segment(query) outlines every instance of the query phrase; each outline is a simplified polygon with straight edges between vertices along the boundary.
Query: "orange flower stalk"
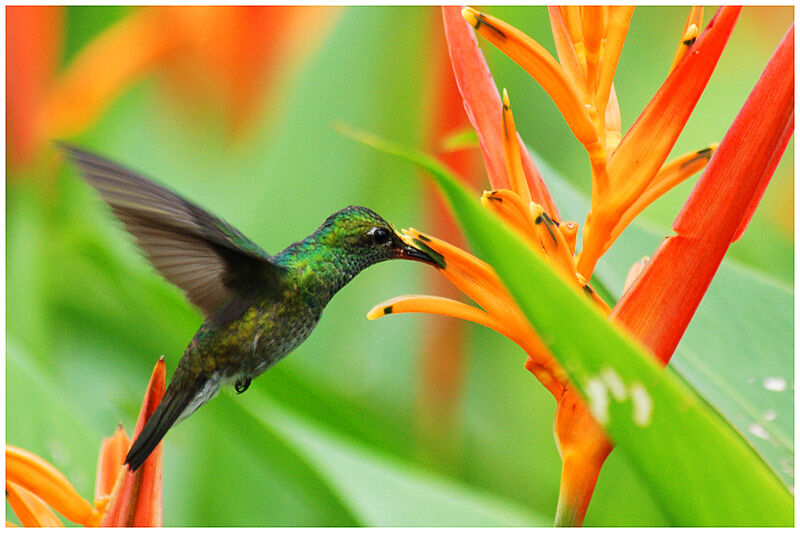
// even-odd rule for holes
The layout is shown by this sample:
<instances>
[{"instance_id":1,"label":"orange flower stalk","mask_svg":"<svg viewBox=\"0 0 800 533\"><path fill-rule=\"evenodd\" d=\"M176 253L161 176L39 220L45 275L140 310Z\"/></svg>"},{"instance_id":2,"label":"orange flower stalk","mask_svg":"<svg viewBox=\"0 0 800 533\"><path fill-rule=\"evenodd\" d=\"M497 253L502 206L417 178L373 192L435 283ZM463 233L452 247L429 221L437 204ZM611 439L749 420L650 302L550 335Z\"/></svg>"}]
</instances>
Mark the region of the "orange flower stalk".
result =
<instances>
[{"instance_id":1,"label":"orange flower stalk","mask_svg":"<svg viewBox=\"0 0 800 533\"><path fill-rule=\"evenodd\" d=\"M442 322L430 321L419 369L420 381L417 403L418 434L434 461L457 441L452 437L455 430L456 410L465 378L464 374L465 362L462 349L466 331L465 324L457 323L444 328ZM476 187L483 178L483 166L479 155L474 150L446 147L442 141L467 130L470 126L460 104L461 96L450 71L448 46L443 29L439 24L440 9L428 7L433 33L430 44L432 59L428 74L436 98L426 116L426 145L445 164ZM433 192L435 187L430 184L428 225L434 232L450 242L463 246L465 241L454 219L445 207L444 199ZM431 292L456 297L458 290L435 272L431 272L428 285Z\"/></svg>"},{"instance_id":2,"label":"orange flower stalk","mask_svg":"<svg viewBox=\"0 0 800 533\"><path fill-rule=\"evenodd\" d=\"M669 77L623 138L613 77L632 13L631 7L549 8L559 62L534 41L506 23L470 8L444 7L443 16L454 71L467 114L478 135L492 190L483 194L482 204L518 233L566 279L609 316L625 325L666 364L730 243L742 232L791 135L793 114L792 30L783 42L723 143L694 151L665 164L666 158L706 85L738 16L739 8L723 7L701 34L702 9L691 10ZM367 318L406 312L426 312L470 320L493 329L515 341L529 356L526 366L556 398L555 437L562 459L562 475L556 525L582 525L600 469L613 446L576 391L489 265L462 250L412 229L403 233L407 239L441 254L446 265L440 272L480 307L432 296L400 297L375 307ZM586 219L582 251L575 257L576 223L560 220L545 185L517 134L506 90L500 99L470 26L526 69L553 98L576 137L587 148L592 170L592 208ZM623 298L612 310L588 284L596 262L637 214L669 189L705 167L713 161L674 226L679 236L667 239L653 259L633 265Z\"/></svg>"},{"instance_id":3,"label":"orange flower stalk","mask_svg":"<svg viewBox=\"0 0 800 533\"><path fill-rule=\"evenodd\" d=\"M24 527L50 527L63 525L54 510L74 523L86 526L141 527L162 525L161 502L162 453L160 445L137 473L132 473L122 464L131 442L120 425L112 438L104 439L99 453L94 505L81 497L67 479L55 467L28 451L6 444L6 490L8 502ZM162 356L156 365L147 389L134 436L138 433L164 394L166 370Z\"/></svg>"}]
</instances>

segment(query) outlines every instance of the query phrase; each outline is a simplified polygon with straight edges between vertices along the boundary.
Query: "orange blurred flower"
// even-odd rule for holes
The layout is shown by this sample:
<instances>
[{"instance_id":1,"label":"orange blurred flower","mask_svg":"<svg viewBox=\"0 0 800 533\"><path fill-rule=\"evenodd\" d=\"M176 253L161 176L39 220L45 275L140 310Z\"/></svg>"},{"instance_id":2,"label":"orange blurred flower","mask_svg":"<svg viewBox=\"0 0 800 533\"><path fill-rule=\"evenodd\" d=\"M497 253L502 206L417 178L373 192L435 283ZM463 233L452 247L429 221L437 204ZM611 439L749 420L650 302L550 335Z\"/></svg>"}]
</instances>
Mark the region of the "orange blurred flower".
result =
<instances>
[{"instance_id":1,"label":"orange blurred flower","mask_svg":"<svg viewBox=\"0 0 800 533\"><path fill-rule=\"evenodd\" d=\"M100 449L93 505L81 497L63 474L41 458L28 451L6 444L6 487L7 501L24 527L43 527L64 526L55 511L74 523L86 526L137 527L162 526L162 449L160 444L144 465L134 473L122 465L131 441L120 426L111 438L104 439ZM147 388L134 435L138 434L164 394L166 371L162 357L156 365Z\"/></svg>"},{"instance_id":2,"label":"orange blurred flower","mask_svg":"<svg viewBox=\"0 0 800 533\"><path fill-rule=\"evenodd\" d=\"M26 163L47 140L74 135L90 127L115 98L144 75L153 72L163 72L184 98L195 102L199 95L213 98L220 103L233 132L241 131L260 110L273 80L278 77L287 60L304 54L325 34L324 30L335 17L338 8L282 7L226 7L212 6L184 7L152 6L139 8L98 35L81 50L63 71L57 72L56 66L63 42L64 7L7 7L7 132L11 159L14 164Z\"/></svg>"}]
</instances>

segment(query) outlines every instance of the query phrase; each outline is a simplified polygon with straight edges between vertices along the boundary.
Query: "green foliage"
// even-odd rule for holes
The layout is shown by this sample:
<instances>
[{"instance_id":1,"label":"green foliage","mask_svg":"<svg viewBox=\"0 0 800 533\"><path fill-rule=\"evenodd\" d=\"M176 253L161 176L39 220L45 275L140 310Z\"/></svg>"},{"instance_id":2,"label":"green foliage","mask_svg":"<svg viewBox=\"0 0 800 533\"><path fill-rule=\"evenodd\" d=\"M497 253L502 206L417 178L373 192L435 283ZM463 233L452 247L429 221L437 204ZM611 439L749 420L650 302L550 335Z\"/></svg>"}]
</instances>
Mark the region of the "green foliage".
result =
<instances>
[{"instance_id":1,"label":"green foliage","mask_svg":"<svg viewBox=\"0 0 800 533\"><path fill-rule=\"evenodd\" d=\"M421 437L419 392L421 352L432 326L430 317L400 316L369 322L362 317L378 301L409 292L428 292L433 273L421 265L387 263L364 272L334 299L312 337L290 357L258 379L246 394L234 397L225 392L171 432L165 441L164 516L166 526L253 525L544 525L552 522L558 487L559 461L552 437L553 400L523 367L524 355L513 343L489 330L469 326L462 346L464 374L452 421L441 420L433 436ZM293 64L290 77L281 79L268 110L254 119L253 135L232 141L215 110L182 105L150 74L123 92L92 129L74 142L118 160L172 187L229 222L272 253L312 231L328 214L349 204L368 205L398 226L427 227L428 192L405 164L346 140L329 126L343 121L416 146L426 139L432 96L428 79L430 34L441 21L435 8L349 8L307 63ZM6 192L6 441L37 453L63 471L85 498L92 499L98 447L121 421L130 434L152 366L162 353L171 372L201 319L177 290L154 273L96 195L67 168L54 179L42 173L10 170ZM673 367L751 441L776 470L791 454L792 389L791 291L771 279L791 280L792 240L777 234L736 255L756 272L725 263L679 348ZM568 192L562 175L576 182L589 174L583 154L549 101L516 65L498 61L487 46L496 80L511 91L518 128L561 173L544 172L563 215L582 223L586 197ZM667 525L659 494L631 459L617 450L606 462L587 516L586 525ZM619 69L630 81L618 84L625 124L629 124L665 74L652 70L654 33L668 39L665 12L678 35L686 11L638 9ZM600 265L597 278L616 296L631 262L650 252L668 230L668 222L654 215L647 229L630 228ZM64 63L93 36L132 9L69 8ZM753 39L731 40L760 57L735 62L737 96L763 66L770 47L754 51ZM528 26L544 9L497 8L495 13L544 38L547 21ZM718 111L723 94L708 101L700 125L721 128L716 116L733 116L743 98ZM746 429L771 409L777 417L759 422L775 440L757 438ZM686 151L718 139L713 132L694 135L689 127ZM777 375L789 380L782 393L763 388L764 379ZM657 60L666 70L675 47L670 43ZM762 216L752 230L774 231L774 222ZM715 76L728 91L728 79L721 70ZM773 441L780 453L773 461L768 454ZM681 484L670 470L664 482ZM674 217L675 205L660 207Z\"/></svg>"}]
</instances>

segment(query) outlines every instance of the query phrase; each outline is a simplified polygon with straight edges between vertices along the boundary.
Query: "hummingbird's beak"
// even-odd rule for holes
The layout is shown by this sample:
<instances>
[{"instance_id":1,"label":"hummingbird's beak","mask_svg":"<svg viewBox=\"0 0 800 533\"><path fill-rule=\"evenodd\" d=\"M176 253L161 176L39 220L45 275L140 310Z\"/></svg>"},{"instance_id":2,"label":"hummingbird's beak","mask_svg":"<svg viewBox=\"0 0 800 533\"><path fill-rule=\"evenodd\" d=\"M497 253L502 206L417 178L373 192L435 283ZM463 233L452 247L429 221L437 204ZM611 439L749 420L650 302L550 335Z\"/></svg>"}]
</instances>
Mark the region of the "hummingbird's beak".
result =
<instances>
[{"instance_id":1,"label":"hummingbird's beak","mask_svg":"<svg viewBox=\"0 0 800 533\"><path fill-rule=\"evenodd\" d=\"M422 240L415 238L411 239L404 236L400 236L400 241L399 245L396 249L398 259L399 258L419 261L433 265L439 268L445 268L446 264L442 255L437 252L425 244ZM412 241L411 243L406 241Z\"/></svg>"}]
</instances>

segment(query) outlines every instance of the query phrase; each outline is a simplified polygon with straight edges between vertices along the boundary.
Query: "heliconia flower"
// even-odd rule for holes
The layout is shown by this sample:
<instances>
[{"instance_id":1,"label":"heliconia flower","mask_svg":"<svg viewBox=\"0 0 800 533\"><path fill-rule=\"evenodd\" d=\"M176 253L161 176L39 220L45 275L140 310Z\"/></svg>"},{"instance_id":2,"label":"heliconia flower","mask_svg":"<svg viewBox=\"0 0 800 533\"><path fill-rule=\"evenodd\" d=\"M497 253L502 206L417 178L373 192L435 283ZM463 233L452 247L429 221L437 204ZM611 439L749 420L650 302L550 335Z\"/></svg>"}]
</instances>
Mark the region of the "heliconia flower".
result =
<instances>
[{"instance_id":1,"label":"heliconia flower","mask_svg":"<svg viewBox=\"0 0 800 533\"><path fill-rule=\"evenodd\" d=\"M624 325L666 365L730 243L742 233L793 131L793 28L785 38L724 141L664 162L701 94L733 28L740 8L722 7L701 34L702 9L691 10L669 76L630 130L622 137L613 77L633 9L620 6L568 6L549 9L559 61L533 40L502 21L469 8L443 7L443 15L454 71L469 119L478 134L492 190L484 193L481 202L550 262L553 268L611 318ZM562 475L556 525L581 525L601 468L613 445L488 264L447 243L412 229L404 231L404 238L441 255L445 266L439 271L479 306L473 306L437 296L403 296L373 307L367 318L407 312L425 312L465 319L494 329L520 345L529 356L526 366L557 399L555 434L562 460ZM506 90L501 99L474 39L470 26L526 69L553 99L576 137L587 148L592 170L592 209L586 220L582 251L575 257L577 223L560 220L545 186L518 137ZM631 269L622 300L612 310L589 284L596 262L638 213L669 189L705 167L712 160L674 226L677 236L668 238L652 259L638 262Z\"/></svg>"},{"instance_id":2,"label":"heliconia flower","mask_svg":"<svg viewBox=\"0 0 800 533\"><path fill-rule=\"evenodd\" d=\"M54 467L39 457L28 451L6 444L6 488L7 500L24 527L50 527L63 525L56 512L72 522L86 526L162 526L161 480L162 474L162 453L160 445L136 473L132 473L122 464L131 443L120 426L111 438L104 439L100 450L96 480L94 505L81 497L65 476ZM163 356L156 365L146 392L135 435L139 432L159 402L165 390L166 373Z\"/></svg>"},{"instance_id":3,"label":"heliconia flower","mask_svg":"<svg viewBox=\"0 0 800 533\"><path fill-rule=\"evenodd\" d=\"M9 114L8 134L13 163L26 163L48 140L77 134L91 126L116 97L147 73L161 72L181 94L181 101L206 95L219 102L233 132L244 130L251 118L258 115L271 81L277 78L287 59L303 55L325 34L324 30L336 16L337 8L312 8L300 6L264 7L201 6L187 7L150 6L137 9L93 38L71 61L63 71L57 73L56 66L63 42L63 8L51 6L19 7L7 7L8 49L7 91Z\"/></svg>"},{"instance_id":4,"label":"heliconia flower","mask_svg":"<svg viewBox=\"0 0 800 533\"><path fill-rule=\"evenodd\" d=\"M660 172L668 155L702 92L726 43L741 8L722 8L699 38L682 38L682 43L691 41L693 54L682 56L659 91L625 136L619 142L619 103L613 90L613 78L633 10L626 6L565 6L549 10L556 43L563 66L534 40L501 20L468 8L464 9L463 16L476 30L512 58L530 73L555 102L576 137L586 148L592 168L592 208L584 227L583 248L578 259L577 271L588 281L599 258L637 213L661 195L703 167L678 165L675 172ZM707 162L712 150L704 148L683 157ZM689 17L696 28L699 10L693 10Z\"/></svg>"}]
</instances>

